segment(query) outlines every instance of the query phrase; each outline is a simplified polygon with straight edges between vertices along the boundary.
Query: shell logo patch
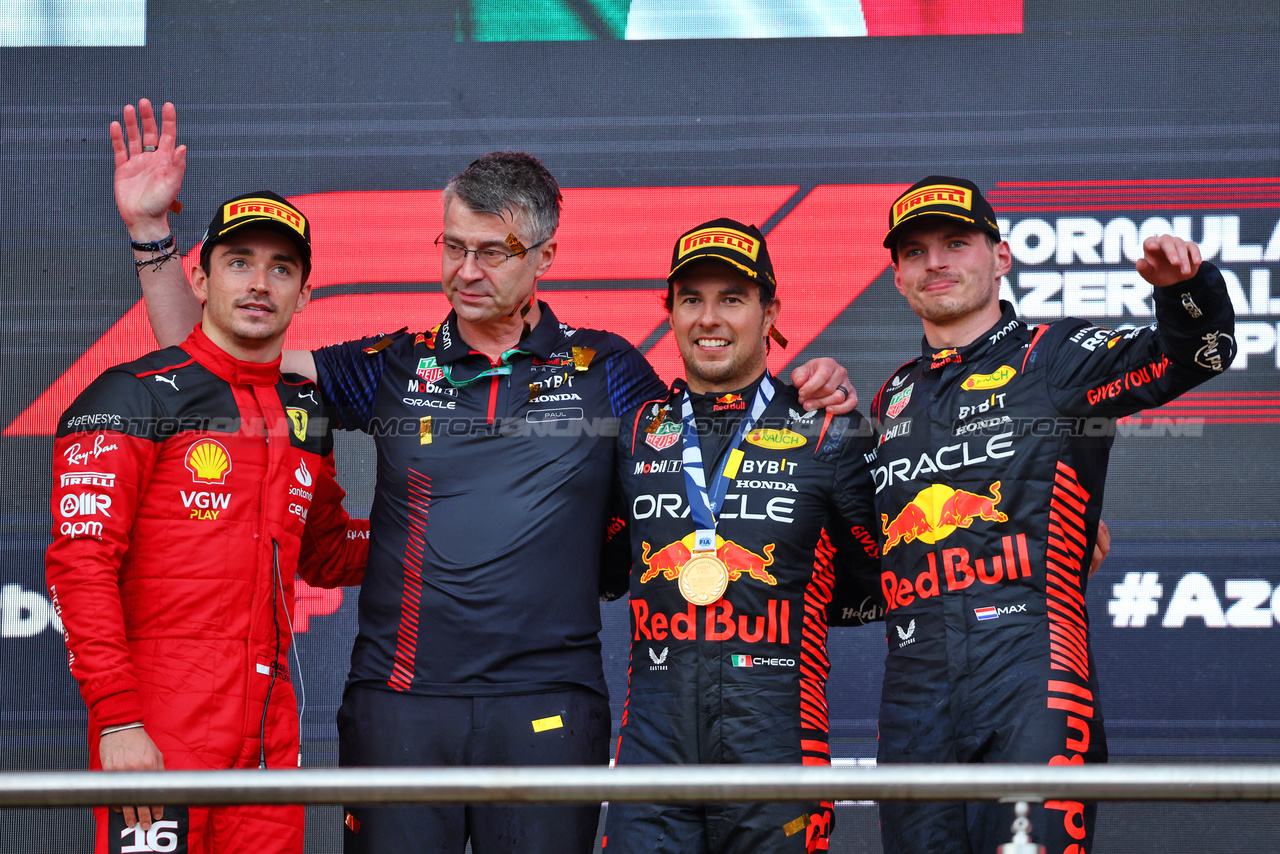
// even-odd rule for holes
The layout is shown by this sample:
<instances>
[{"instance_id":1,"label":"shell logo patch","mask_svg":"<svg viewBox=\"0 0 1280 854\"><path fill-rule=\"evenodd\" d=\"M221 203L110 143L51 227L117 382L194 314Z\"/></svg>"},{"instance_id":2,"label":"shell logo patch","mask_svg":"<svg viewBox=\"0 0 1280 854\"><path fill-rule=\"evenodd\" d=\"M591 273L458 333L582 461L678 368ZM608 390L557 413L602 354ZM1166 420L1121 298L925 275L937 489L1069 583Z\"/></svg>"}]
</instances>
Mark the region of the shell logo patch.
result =
<instances>
[{"instance_id":1,"label":"shell logo patch","mask_svg":"<svg viewBox=\"0 0 1280 854\"><path fill-rule=\"evenodd\" d=\"M189 448L184 461L187 468L192 474L194 482L217 484L225 484L226 478L232 467L232 462L228 451L223 445L215 440L206 438L196 442Z\"/></svg>"}]
</instances>

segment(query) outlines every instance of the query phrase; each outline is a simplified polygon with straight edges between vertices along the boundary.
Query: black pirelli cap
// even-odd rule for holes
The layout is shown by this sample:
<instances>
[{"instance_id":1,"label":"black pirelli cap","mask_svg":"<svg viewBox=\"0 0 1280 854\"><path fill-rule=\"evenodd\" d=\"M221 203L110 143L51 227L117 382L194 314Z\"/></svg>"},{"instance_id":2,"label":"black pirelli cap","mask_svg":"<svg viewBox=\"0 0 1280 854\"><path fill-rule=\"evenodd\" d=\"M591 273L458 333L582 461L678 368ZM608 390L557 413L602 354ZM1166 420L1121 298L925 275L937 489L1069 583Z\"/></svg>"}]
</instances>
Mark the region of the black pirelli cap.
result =
<instances>
[{"instance_id":1,"label":"black pirelli cap","mask_svg":"<svg viewBox=\"0 0 1280 854\"><path fill-rule=\"evenodd\" d=\"M988 233L998 241L1002 239L993 209L974 182L964 179L936 175L923 178L895 200L889 213L889 230L883 242L884 247L893 249L903 227L923 217L940 216L961 220Z\"/></svg>"}]
</instances>

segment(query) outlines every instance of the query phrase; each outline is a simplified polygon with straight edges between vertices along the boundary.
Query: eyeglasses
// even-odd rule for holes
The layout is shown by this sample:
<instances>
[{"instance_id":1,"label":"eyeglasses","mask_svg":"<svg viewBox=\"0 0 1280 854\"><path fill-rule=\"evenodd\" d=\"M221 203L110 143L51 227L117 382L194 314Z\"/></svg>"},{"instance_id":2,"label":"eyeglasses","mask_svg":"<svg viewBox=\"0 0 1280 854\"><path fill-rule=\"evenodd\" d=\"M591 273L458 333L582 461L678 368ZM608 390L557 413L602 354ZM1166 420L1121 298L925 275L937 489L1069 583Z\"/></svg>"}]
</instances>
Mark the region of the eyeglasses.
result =
<instances>
[{"instance_id":1,"label":"eyeglasses","mask_svg":"<svg viewBox=\"0 0 1280 854\"><path fill-rule=\"evenodd\" d=\"M454 263L463 263L468 254L473 255L478 263L489 268L499 268L509 259L515 257L523 257L529 252L546 243L546 238L520 252L512 253L507 253L495 247L491 247L476 249L470 249L444 240L442 234L435 239L434 244L445 259Z\"/></svg>"}]
</instances>

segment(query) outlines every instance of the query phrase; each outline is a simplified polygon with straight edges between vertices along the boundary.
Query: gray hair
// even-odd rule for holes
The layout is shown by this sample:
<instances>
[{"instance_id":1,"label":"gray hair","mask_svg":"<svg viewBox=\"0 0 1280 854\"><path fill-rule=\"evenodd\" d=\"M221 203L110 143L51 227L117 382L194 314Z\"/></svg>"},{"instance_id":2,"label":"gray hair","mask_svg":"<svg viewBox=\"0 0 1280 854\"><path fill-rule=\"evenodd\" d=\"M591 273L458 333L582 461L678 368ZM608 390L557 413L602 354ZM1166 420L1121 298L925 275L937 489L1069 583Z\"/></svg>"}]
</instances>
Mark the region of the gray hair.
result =
<instances>
[{"instance_id":1,"label":"gray hair","mask_svg":"<svg viewBox=\"0 0 1280 854\"><path fill-rule=\"evenodd\" d=\"M528 236L534 244L552 238L557 229L562 198L557 181L536 157L522 152L499 151L486 154L475 160L461 173L450 180L443 193L445 207L455 195L473 211L501 216L520 214L524 216L532 232Z\"/></svg>"}]
</instances>

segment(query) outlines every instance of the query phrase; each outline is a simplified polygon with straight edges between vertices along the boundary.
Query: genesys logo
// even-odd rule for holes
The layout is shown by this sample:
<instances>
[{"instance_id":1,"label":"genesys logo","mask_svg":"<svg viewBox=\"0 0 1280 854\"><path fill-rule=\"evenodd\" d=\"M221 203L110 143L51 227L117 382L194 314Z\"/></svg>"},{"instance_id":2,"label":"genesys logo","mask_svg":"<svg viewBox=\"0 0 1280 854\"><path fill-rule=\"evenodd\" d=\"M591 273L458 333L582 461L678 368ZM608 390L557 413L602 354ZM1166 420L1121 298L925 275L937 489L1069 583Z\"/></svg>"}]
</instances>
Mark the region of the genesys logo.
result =
<instances>
[{"instance_id":1,"label":"genesys logo","mask_svg":"<svg viewBox=\"0 0 1280 854\"><path fill-rule=\"evenodd\" d=\"M1225 629L1263 629L1280 625L1280 582L1262 578L1228 578L1216 582L1203 572L1191 572L1179 576L1152 571L1125 572L1123 579L1111 584L1107 611L1115 628L1156 630L1194 628Z\"/></svg>"},{"instance_id":2,"label":"genesys logo","mask_svg":"<svg viewBox=\"0 0 1280 854\"><path fill-rule=\"evenodd\" d=\"M539 291L561 318L575 325L614 330L637 346L647 342L645 354L665 381L682 375L681 361L660 300L674 242L683 227L723 216L760 224L789 210L767 234L771 258L789 281L810 285L805 300L788 303L789 353L801 352L890 265L882 244L887 210L908 185L879 185L579 188L565 189L557 256ZM1200 242L1203 256L1222 266L1236 311L1239 355L1231 368L1268 373L1278 370L1277 347L1280 331L1280 181L1261 179L1216 180L999 183L986 190L1013 251L1015 266L1001 291L1032 324L1069 315L1097 320L1103 326L1146 325L1154 319L1151 289L1132 269L1144 236L1166 230ZM313 300L290 326L290 346L307 349L402 328L405 317L444 318L450 309L442 293L425 287L440 281L432 259L417 253L345 254L338 248L317 246L312 270ZM418 245L420 235L442 230L439 190L321 193L294 197L320 234L344 234L343 246ZM52 435L59 417L94 376L154 349L140 301L8 426L3 435ZM370 283L425 286L326 298L327 287ZM849 250L817 262L810 249L838 231ZM628 252L621 258L600 233L628 234ZM1274 412L1250 417L1280 424L1279 403ZM776 348L771 366L779 369L788 357ZM450 347L448 326L440 326L440 347ZM1228 404L1210 403L1213 412L1228 411Z\"/></svg>"}]
</instances>

